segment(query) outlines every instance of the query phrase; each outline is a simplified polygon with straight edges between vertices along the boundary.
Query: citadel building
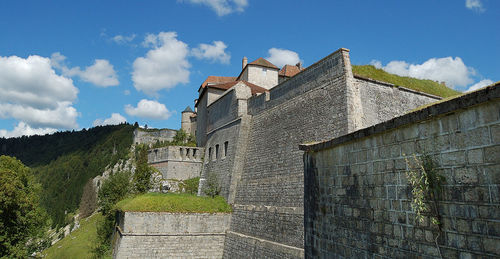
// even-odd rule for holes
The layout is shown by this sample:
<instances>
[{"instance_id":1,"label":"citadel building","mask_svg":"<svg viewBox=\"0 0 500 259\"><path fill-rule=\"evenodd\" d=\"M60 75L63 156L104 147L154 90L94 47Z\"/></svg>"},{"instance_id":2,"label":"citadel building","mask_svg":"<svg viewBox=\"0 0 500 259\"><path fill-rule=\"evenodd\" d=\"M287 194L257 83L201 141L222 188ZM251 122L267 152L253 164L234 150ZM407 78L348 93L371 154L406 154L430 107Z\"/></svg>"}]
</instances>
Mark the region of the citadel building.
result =
<instances>
[{"instance_id":1,"label":"citadel building","mask_svg":"<svg viewBox=\"0 0 500 259\"><path fill-rule=\"evenodd\" d=\"M198 216L197 223L184 217L170 219L189 230L196 229L196 233L156 234L146 239L138 239L142 235L130 234L127 240L122 237L122 255L131 252L162 258L165 245L178 252L177 247L190 247L190 253L212 258L355 258L439 256L469 258L473 255L488 257L500 256L500 226L497 221L500 216L500 180L498 176L500 161L500 83L482 90L412 112L416 108L439 101L439 97L353 74L348 50L342 48L304 69L300 64L279 68L262 58L249 63L244 57L240 74L235 77L209 76L199 87L194 111L188 107L182 114L182 129L196 136L198 148L176 147L150 150L149 163L165 164L164 176L201 175L199 193L214 175L221 188L221 194L234 207L231 216ZM442 208L443 226L437 248L435 238L436 227L413 222L414 213L409 207L409 186L404 176L406 155L427 153L438 159L447 180ZM156 224L149 217L146 226L156 231L160 226L171 229L163 219ZM461 190L468 190L470 195L463 194Z\"/></svg>"}]
</instances>

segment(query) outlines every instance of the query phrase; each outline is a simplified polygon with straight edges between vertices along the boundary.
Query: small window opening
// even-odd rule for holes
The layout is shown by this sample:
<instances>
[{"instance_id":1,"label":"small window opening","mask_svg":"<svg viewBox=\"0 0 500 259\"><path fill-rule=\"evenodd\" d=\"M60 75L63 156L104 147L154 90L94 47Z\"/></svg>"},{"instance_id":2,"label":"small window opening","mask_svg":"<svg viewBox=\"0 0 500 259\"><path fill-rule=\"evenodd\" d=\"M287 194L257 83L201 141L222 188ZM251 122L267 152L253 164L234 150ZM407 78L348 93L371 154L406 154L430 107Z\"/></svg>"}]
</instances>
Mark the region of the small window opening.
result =
<instances>
[{"instance_id":1,"label":"small window opening","mask_svg":"<svg viewBox=\"0 0 500 259\"><path fill-rule=\"evenodd\" d=\"M226 157L228 153L228 141L224 142L224 157Z\"/></svg>"},{"instance_id":2,"label":"small window opening","mask_svg":"<svg viewBox=\"0 0 500 259\"><path fill-rule=\"evenodd\" d=\"M216 155L215 159L219 159L219 146L217 143L216 148Z\"/></svg>"}]
</instances>

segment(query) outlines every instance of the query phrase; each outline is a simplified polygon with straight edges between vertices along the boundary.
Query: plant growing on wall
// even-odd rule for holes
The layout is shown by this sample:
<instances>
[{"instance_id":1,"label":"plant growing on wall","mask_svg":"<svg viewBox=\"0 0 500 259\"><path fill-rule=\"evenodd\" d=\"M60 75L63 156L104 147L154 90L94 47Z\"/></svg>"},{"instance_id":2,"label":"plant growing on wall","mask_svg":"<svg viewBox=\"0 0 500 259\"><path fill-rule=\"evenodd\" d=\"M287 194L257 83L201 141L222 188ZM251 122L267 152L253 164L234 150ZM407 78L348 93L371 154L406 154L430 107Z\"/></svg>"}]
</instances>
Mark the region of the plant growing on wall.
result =
<instances>
[{"instance_id":1,"label":"plant growing on wall","mask_svg":"<svg viewBox=\"0 0 500 259\"><path fill-rule=\"evenodd\" d=\"M428 155L423 155L418 158L414 153L410 158L406 158L406 162L408 168L406 172L411 189L412 196L411 201L411 207L415 212L417 221L423 222L427 215L429 216L432 224L437 225L440 231L442 226L441 218L438 207L438 201L442 192L442 186L445 181L444 176L440 174L437 163ZM439 232L435 239L436 246L441 256L440 249L437 240L439 237Z\"/></svg>"}]
</instances>

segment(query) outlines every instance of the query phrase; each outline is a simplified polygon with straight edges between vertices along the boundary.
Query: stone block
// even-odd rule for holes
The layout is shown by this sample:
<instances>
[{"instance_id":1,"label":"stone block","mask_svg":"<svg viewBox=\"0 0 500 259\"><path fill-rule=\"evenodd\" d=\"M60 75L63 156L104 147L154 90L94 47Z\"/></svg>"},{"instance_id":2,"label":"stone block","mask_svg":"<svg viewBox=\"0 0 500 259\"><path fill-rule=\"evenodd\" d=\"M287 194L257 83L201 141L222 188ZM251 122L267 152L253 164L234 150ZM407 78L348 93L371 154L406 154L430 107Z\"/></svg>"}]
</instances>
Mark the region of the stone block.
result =
<instances>
[{"instance_id":1,"label":"stone block","mask_svg":"<svg viewBox=\"0 0 500 259\"><path fill-rule=\"evenodd\" d=\"M496 146L486 147L484 149L484 159L486 163L499 163L500 161L500 145L494 145Z\"/></svg>"},{"instance_id":2,"label":"stone block","mask_svg":"<svg viewBox=\"0 0 500 259\"><path fill-rule=\"evenodd\" d=\"M491 141L492 144L500 144L500 125L496 124L498 125L493 125L490 127Z\"/></svg>"},{"instance_id":3,"label":"stone block","mask_svg":"<svg viewBox=\"0 0 500 259\"><path fill-rule=\"evenodd\" d=\"M483 163L483 153L482 149L471 149L473 150L468 150L467 153L468 164L478 164Z\"/></svg>"},{"instance_id":4,"label":"stone block","mask_svg":"<svg viewBox=\"0 0 500 259\"><path fill-rule=\"evenodd\" d=\"M441 156L442 167L443 166L453 166L464 165L465 163L465 153L462 151L457 151L455 152L451 152L443 153Z\"/></svg>"},{"instance_id":5,"label":"stone block","mask_svg":"<svg viewBox=\"0 0 500 259\"><path fill-rule=\"evenodd\" d=\"M454 168L454 179L456 183L461 184L474 184L478 182L478 177L476 172L473 168L467 167L462 167L458 168Z\"/></svg>"},{"instance_id":6,"label":"stone block","mask_svg":"<svg viewBox=\"0 0 500 259\"><path fill-rule=\"evenodd\" d=\"M483 238L483 245L484 251L489 252L487 253L492 253L496 255L500 255L500 240L498 239L487 238Z\"/></svg>"}]
</instances>

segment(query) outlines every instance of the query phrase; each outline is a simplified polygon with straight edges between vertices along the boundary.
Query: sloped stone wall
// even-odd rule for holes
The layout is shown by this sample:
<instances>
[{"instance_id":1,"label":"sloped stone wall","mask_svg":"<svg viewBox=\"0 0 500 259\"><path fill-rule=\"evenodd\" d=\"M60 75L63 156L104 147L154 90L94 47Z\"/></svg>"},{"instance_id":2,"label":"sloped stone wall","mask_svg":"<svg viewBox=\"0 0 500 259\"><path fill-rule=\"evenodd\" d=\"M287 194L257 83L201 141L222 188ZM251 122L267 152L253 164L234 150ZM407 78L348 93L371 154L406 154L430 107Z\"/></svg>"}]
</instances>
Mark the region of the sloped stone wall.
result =
<instances>
[{"instance_id":1,"label":"sloped stone wall","mask_svg":"<svg viewBox=\"0 0 500 259\"><path fill-rule=\"evenodd\" d=\"M113 254L113 258L222 258L224 241L230 221L230 214L215 214L201 213L197 214L193 213L189 214L176 213L146 212L122 212L119 216L117 231L115 231L115 241Z\"/></svg>"},{"instance_id":2,"label":"sloped stone wall","mask_svg":"<svg viewBox=\"0 0 500 259\"><path fill-rule=\"evenodd\" d=\"M305 169L305 258L364 258L389 257L394 258L415 257L436 258L441 253L444 258L500 258L500 137L500 84L405 115L389 121L326 142L300 146L307 151L304 157ZM428 154L435 160L446 179L442 198L438 203L443 225L441 231L427 219L421 223L416 222L414 211L410 208L411 191L406 174L408 167L406 159L414 155ZM439 250L434 240L438 235Z\"/></svg>"}]
</instances>

